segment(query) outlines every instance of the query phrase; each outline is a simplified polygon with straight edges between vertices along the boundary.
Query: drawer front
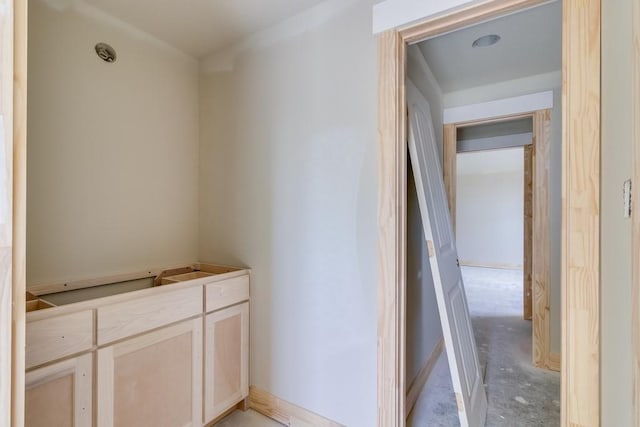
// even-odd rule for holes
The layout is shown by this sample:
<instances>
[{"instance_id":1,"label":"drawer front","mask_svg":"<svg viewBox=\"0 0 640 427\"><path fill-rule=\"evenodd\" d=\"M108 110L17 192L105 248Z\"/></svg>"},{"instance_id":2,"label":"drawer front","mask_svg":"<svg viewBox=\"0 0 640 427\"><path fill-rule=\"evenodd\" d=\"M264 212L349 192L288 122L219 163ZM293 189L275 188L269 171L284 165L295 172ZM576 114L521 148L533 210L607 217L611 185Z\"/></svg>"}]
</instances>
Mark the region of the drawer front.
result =
<instances>
[{"instance_id":1,"label":"drawer front","mask_svg":"<svg viewBox=\"0 0 640 427\"><path fill-rule=\"evenodd\" d=\"M185 319L202 313L203 305L203 294L201 286L166 292L159 295L147 296L124 302L98 308L97 321L97 343L101 345Z\"/></svg>"},{"instance_id":2,"label":"drawer front","mask_svg":"<svg viewBox=\"0 0 640 427\"><path fill-rule=\"evenodd\" d=\"M80 352L91 350L94 341L93 332L93 310L86 310L80 312L54 317L32 322L26 323L26 344L25 363L27 369Z\"/></svg>"},{"instance_id":3,"label":"drawer front","mask_svg":"<svg viewBox=\"0 0 640 427\"><path fill-rule=\"evenodd\" d=\"M206 285L206 312L209 312L229 306L249 299L249 275L238 277L222 281L211 283Z\"/></svg>"}]
</instances>

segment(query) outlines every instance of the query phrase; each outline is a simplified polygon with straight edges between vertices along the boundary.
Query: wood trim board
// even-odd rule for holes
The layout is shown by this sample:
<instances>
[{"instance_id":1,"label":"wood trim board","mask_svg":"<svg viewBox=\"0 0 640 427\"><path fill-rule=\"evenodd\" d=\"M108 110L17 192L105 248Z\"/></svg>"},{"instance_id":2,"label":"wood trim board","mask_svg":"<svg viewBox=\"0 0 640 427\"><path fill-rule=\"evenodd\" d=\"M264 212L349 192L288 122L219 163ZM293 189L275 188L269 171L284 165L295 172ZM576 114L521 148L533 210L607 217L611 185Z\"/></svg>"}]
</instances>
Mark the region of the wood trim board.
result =
<instances>
[{"instance_id":1,"label":"wood trim board","mask_svg":"<svg viewBox=\"0 0 640 427\"><path fill-rule=\"evenodd\" d=\"M405 92L406 44L397 31L389 31L378 36L378 237L378 325L377 356L378 360L377 419L378 426L402 426L405 421L405 363L406 321L405 317L406 281L406 228L407 215L406 198L407 174L406 111Z\"/></svg>"},{"instance_id":2,"label":"wood trim board","mask_svg":"<svg viewBox=\"0 0 640 427\"><path fill-rule=\"evenodd\" d=\"M12 355L13 385L12 398L13 402L12 425L19 426L24 423L25 391L25 335L26 313L24 296L26 289L26 203L27 133L27 72L28 0L22 1L9 0L14 5L14 37L13 55L14 59L13 82L13 183L12 278L13 295L12 330Z\"/></svg>"},{"instance_id":3,"label":"wood trim board","mask_svg":"<svg viewBox=\"0 0 640 427\"><path fill-rule=\"evenodd\" d=\"M600 389L599 366L599 244L600 76L600 0L587 2L563 2L563 161L562 292L563 296L562 325L561 388L562 426L598 425ZM452 12L434 16L396 30L389 30L378 35L378 145L379 149L378 248L378 425L388 427L405 426L404 396L397 391L404 378L403 360L391 360L393 356L404 356L404 319L404 285L403 264L406 260L404 247L406 228L402 228L405 213L406 167L406 107L404 103L404 69L406 45L496 17L545 3L545 0L487 0L479 2L469 2Z\"/></svg>"},{"instance_id":4,"label":"wood trim board","mask_svg":"<svg viewBox=\"0 0 640 427\"><path fill-rule=\"evenodd\" d=\"M343 425L314 413L277 397L255 386L249 387L249 404L250 408L261 414L287 426L304 427L344 427Z\"/></svg>"},{"instance_id":5,"label":"wood trim board","mask_svg":"<svg viewBox=\"0 0 640 427\"><path fill-rule=\"evenodd\" d=\"M12 414L17 408L13 399L17 391L14 387L16 382L15 359L17 355L17 348L13 344L15 327L14 318L19 313L14 313L12 308L15 289L15 285L12 281L12 231L11 214L0 223L0 348L5 349L12 348L12 351L0 351L0 425L10 425ZM2 68L0 75L0 115L2 119L0 131L3 143L1 147L9 153L3 153L3 159L11 159L14 134L13 118L14 104L13 90L14 60L13 56L14 32L14 16L13 1L3 3L5 11L0 17L0 61ZM10 207L12 194L11 187L12 165L6 160L0 164L0 173L10 180L2 186L2 194L6 199L2 201L3 205Z\"/></svg>"},{"instance_id":6,"label":"wood trim board","mask_svg":"<svg viewBox=\"0 0 640 427\"><path fill-rule=\"evenodd\" d=\"M532 320L533 312L533 292L532 279L533 264L532 260L533 248L533 171L533 145L524 146L524 180L523 184L524 204L523 245L524 243L523 254L523 318L526 320Z\"/></svg>"},{"instance_id":7,"label":"wood trim board","mask_svg":"<svg viewBox=\"0 0 640 427\"><path fill-rule=\"evenodd\" d=\"M457 128L455 124L445 124L443 131L443 170L445 190L446 190L452 226L455 234L456 228L456 222L457 168Z\"/></svg>"},{"instance_id":8,"label":"wood trim board","mask_svg":"<svg viewBox=\"0 0 640 427\"><path fill-rule=\"evenodd\" d=\"M551 110L542 110L533 113L533 186L532 190L533 196L532 216L533 222L532 236L536 236L532 243L531 261L532 269L532 357L534 366L549 369L550 335L550 223L549 193L550 171L550 130Z\"/></svg>"},{"instance_id":9,"label":"wood trim board","mask_svg":"<svg viewBox=\"0 0 640 427\"><path fill-rule=\"evenodd\" d=\"M435 365L439 359L444 349L444 337L438 341L438 342L420 370L417 375L409 385L407 390L406 405L405 413L408 417L416 403L420 393L426 384L431 373Z\"/></svg>"},{"instance_id":10,"label":"wood trim board","mask_svg":"<svg viewBox=\"0 0 640 427\"><path fill-rule=\"evenodd\" d=\"M600 194L601 76L601 0L585 1L563 1L563 104L562 217L562 283L561 416L562 426L597 426L600 422Z\"/></svg>"}]
</instances>

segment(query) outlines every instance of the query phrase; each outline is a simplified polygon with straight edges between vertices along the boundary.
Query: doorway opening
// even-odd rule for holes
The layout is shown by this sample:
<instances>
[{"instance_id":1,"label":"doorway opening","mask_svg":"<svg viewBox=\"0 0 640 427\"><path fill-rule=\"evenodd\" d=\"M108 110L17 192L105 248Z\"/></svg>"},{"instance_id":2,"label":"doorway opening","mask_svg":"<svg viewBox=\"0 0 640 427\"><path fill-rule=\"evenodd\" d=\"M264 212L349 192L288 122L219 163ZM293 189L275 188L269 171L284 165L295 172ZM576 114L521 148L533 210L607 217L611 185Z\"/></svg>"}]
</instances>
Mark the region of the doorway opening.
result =
<instances>
[{"instance_id":1,"label":"doorway opening","mask_svg":"<svg viewBox=\"0 0 640 427\"><path fill-rule=\"evenodd\" d=\"M562 111L562 200L562 252L561 261L563 305L561 314L562 334L562 425L596 423L599 418L599 356L598 341L582 341L578 336L599 336L599 331L592 328L598 317L599 268L598 231L599 206L585 207L583 200L597 200L600 184L588 178L599 173L599 69L600 65L599 44L600 21L599 2L586 4L562 1L562 76L558 89L553 95L563 94ZM380 165L379 216L380 220L379 257L379 391L378 395L379 423L383 425L404 425L406 421L405 393L407 381L405 377L406 283L406 218L407 204L404 194L407 184L406 136L409 130L405 121L407 88L405 72L413 44L496 18L549 3L545 1L508 0L471 3L448 11L446 4L437 12L427 9L425 15L432 15L421 22L385 32L379 36L379 105ZM478 76L485 75L481 70L471 68ZM540 109L535 108L520 111L527 114ZM446 49L450 56L457 58L456 53Z\"/></svg>"}]
</instances>

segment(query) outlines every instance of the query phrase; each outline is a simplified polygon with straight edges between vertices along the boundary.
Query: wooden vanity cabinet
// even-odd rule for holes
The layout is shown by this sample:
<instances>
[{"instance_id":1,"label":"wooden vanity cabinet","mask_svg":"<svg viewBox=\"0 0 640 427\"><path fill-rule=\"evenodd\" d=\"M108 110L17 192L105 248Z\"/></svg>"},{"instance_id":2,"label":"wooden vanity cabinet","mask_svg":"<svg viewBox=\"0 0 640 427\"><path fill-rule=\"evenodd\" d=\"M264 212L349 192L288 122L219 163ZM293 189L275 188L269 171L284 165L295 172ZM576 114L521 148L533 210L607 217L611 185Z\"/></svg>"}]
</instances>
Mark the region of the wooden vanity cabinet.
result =
<instances>
[{"instance_id":1,"label":"wooden vanity cabinet","mask_svg":"<svg viewBox=\"0 0 640 427\"><path fill-rule=\"evenodd\" d=\"M26 374L25 411L25 427L70 427L91 426L93 414L92 410L93 374L93 354L89 353L31 371Z\"/></svg>"},{"instance_id":2,"label":"wooden vanity cabinet","mask_svg":"<svg viewBox=\"0 0 640 427\"><path fill-rule=\"evenodd\" d=\"M26 347L27 382L26 401L27 405L26 426L124 427L137 426L170 427L199 427L212 422L248 396L249 336L249 270L198 264L198 269L178 268L158 275L155 285L150 288L100 297L49 308L43 304L27 314Z\"/></svg>"},{"instance_id":3,"label":"wooden vanity cabinet","mask_svg":"<svg viewBox=\"0 0 640 427\"><path fill-rule=\"evenodd\" d=\"M204 394L205 418L208 422L213 420L234 406L248 396L249 334L249 303L245 302L206 315L205 322L205 390Z\"/></svg>"}]
</instances>

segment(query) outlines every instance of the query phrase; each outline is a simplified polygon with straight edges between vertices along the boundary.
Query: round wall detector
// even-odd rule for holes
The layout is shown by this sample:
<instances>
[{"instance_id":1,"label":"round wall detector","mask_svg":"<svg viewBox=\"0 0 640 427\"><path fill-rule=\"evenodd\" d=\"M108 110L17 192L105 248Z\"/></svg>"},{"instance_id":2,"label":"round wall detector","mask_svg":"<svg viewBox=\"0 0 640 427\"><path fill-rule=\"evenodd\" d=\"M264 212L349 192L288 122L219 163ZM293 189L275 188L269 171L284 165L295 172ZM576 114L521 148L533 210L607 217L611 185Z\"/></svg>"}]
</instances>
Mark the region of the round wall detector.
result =
<instances>
[{"instance_id":1,"label":"round wall detector","mask_svg":"<svg viewBox=\"0 0 640 427\"><path fill-rule=\"evenodd\" d=\"M489 34L491 35L486 35L481 37L477 39L472 43L472 47L474 48L491 46L497 43L501 38L499 35L495 34Z\"/></svg>"},{"instance_id":2,"label":"round wall detector","mask_svg":"<svg viewBox=\"0 0 640 427\"><path fill-rule=\"evenodd\" d=\"M115 62L116 58L116 54L115 49L111 46L105 43L96 43L95 48L96 53L103 61L110 63Z\"/></svg>"}]
</instances>

